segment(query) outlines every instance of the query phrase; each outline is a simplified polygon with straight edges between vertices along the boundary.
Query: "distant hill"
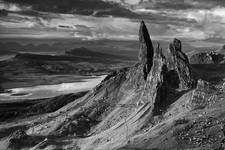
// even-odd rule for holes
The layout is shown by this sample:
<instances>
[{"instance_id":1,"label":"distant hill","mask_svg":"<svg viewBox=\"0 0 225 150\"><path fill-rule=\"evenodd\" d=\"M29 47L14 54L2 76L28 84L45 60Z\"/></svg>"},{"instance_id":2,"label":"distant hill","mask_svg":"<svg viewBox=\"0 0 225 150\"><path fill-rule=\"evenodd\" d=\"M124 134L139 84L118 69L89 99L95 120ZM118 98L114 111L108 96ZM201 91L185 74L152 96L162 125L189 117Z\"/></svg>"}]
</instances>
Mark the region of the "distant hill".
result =
<instances>
[{"instance_id":1,"label":"distant hill","mask_svg":"<svg viewBox=\"0 0 225 150\"><path fill-rule=\"evenodd\" d=\"M92 51L84 47L79 47L81 48L78 48L71 50L65 52L66 55L74 56L78 57L79 55L79 57L90 58L107 59L120 59L127 60L131 60L133 59L125 56L119 55L121 54L116 55L112 54L108 54L94 51Z\"/></svg>"},{"instance_id":2,"label":"distant hill","mask_svg":"<svg viewBox=\"0 0 225 150\"><path fill-rule=\"evenodd\" d=\"M104 75L135 63L135 61L127 57L118 55L101 53L88 50L89 49L79 49L74 51L68 51L63 55L50 55L26 53L19 53L14 57L0 62L0 70L2 71L2 75L8 80L3 80L2 86L6 89L8 88L12 88L24 86L31 86L47 84L58 84L62 82L73 82L73 76L80 75L84 76L89 75ZM56 80L55 76L64 76L62 75L70 76L72 77L61 78Z\"/></svg>"},{"instance_id":3,"label":"distant hill","mask_svg":"<svg viewBox=\"0 0 225 150\"><path fill-rule=\"evenodd\" d=\"M224 54L219 53L215 52L211 51L213 52L202 52L194 54L191 56L190 57L190 63L193 64L217 64L224 63Z\"/></svg>"}]
</instances>

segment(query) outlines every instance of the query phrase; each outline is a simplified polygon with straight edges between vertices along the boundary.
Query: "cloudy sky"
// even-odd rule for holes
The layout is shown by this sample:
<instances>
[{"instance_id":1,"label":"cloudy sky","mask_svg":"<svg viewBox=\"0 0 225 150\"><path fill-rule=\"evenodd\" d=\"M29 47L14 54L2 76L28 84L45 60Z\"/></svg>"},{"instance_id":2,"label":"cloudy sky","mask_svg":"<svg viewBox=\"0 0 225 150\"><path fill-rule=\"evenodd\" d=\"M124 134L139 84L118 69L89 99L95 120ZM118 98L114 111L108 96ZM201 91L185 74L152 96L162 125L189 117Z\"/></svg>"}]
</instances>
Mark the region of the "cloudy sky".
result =
<instances>
[{"instance_id":1,"label":"cloudy sky","mask_svg":"<svg viewBox=\"0 0 225 150\"><path fill-rule=\"evenodd\" d=\"M154 40L163 40L168 41L175 37L189 41L201 41L206 42L211 45L224 42L225 36L225 0L62 0L6 0L0 0L0 9L7 10L7 13L1 10L0 19L0 37L15 38L13 37L52 38L76 38L86 40L111 39L128 40L136 40L140 20L145 20L151 35Z\"/></svg>"}]
</instances>

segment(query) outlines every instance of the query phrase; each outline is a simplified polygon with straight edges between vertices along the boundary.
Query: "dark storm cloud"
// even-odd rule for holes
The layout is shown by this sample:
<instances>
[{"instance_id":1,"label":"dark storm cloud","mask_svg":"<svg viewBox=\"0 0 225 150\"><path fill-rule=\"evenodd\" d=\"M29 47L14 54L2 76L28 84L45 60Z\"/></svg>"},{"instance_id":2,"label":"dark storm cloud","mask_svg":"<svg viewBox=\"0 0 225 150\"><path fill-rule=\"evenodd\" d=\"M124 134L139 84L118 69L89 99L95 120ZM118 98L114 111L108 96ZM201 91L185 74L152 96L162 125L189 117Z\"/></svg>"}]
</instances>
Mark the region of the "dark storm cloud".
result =
<instances>
[{"instance_id":1,"label":"dark storm cloud","mask_svg":"<svg viewBox=\"0 0 225 150\"><path fill-rule=\"evenodd\" d=\"M109 16L126 17L130 18L135 17L138 15L134 13L128 9L124 8L120 4L116 3L105 2L100 0L4 0L4 2L6 2L14 4L18 4L22 6L31 6L33 10L48 12L63 13L68 13L86 15L91 15L99 17L104 16Z\"/></svg>"}]
</instances>

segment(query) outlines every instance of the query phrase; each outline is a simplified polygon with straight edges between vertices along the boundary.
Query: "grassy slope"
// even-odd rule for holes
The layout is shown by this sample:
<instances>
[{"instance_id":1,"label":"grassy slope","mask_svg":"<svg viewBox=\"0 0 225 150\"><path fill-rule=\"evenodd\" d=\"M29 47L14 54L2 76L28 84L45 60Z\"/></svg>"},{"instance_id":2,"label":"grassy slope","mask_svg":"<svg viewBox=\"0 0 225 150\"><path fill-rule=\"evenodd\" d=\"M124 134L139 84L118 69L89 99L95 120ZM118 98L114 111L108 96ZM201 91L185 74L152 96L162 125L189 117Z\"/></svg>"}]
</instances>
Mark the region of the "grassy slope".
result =
<instances>
[{"instance_id":1,"label":"grassy slope","mask_svg":"<svg viewBox=\"0 0 225 150\"><path fill-rule=\"evenodd\" d=\"M74 94L69 94L55 97L51 98L40 99L32 100L21 100L9 102L6 102L0 103L0 122L8 120L13 120L16 118L24 118L30 116L38 115L48 113L53 112L59 109L69 103L74 101L79 98L83 96L88 92L86 90L85 92L81 92Z\"/></svg>"}]
</instances>

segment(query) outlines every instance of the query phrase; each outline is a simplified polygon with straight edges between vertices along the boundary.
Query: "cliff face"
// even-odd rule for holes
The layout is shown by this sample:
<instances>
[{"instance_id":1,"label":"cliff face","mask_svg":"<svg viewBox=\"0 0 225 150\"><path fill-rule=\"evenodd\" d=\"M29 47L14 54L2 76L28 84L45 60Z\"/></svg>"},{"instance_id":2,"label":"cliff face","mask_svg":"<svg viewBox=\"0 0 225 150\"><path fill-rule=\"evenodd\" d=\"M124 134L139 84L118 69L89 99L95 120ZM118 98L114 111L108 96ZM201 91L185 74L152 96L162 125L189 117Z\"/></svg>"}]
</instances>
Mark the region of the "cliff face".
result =
<instances>
[{"instance_id":1,"label":"cliff face","mask_svg":"<svg viewBox=\"0 0 225 150\"><path fill-rule=\"evenodd\" d=\"M62 108L54 113L40 119L34 121L33 124L26 129L26 134L29 136L37 135L43 137L55 136L58 137L64 137L73 136L69 139L72 141L71 148L78 147L81 149L101 149L103 150L118 149L125 145L129 144L136 136L151 129L159 120L159 116L164 113L165 113L169 106L173 103L182 95L184 91L191 89L194 85L187 56L181 51L181 42L175 38L170 47L170 57L173 59L169 62L167 58L163 55L162 50L159 45L154 49L147 29L143 21L141 23L139 33L140 47L139 62L134 66L117 71L106 77L105 80L90 92L80 99L73 102ZM174 80L178 84L174 85ZM37 126L35 122L39 122ZM173 81L174 75L176 75Z\"/></svg>"},{"instance_id":2,"label":"cliff face","mask_svg":"<svg viewBox=\"0 0 225 150\"><path fill-rule=\"evenodd\" d=\"M173 78L174 76L178 76L178 80L174 81L179 85L174 85L182 89L186 89L193 88L195 84L194 80L191 78L193 78L191 72L190 66L188 58L185 53L182 52L182 45L180 40L176 39L174 39L174 41L169 45L169 49L167 54L168 62L168 66L169 70L174 72Z\"/></svg>"},{"instance_id":3,"label":"cliff face","mask_svg":"<svg viewBox=\"0 0 225 150\"><path fill-rule=\"evenodd\" d=\"M139 33L140 50L139 51L139 62L140 62L145 64L145 68L144 66L143 70L145 74L145 77L144 77L146 80L147 75L150 71L153 63L154 50L151 39L150 38L147 28L144 22L142 21L140 26Z\"/></svg>"}]
</instances>

